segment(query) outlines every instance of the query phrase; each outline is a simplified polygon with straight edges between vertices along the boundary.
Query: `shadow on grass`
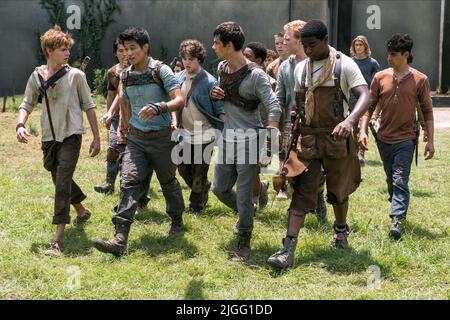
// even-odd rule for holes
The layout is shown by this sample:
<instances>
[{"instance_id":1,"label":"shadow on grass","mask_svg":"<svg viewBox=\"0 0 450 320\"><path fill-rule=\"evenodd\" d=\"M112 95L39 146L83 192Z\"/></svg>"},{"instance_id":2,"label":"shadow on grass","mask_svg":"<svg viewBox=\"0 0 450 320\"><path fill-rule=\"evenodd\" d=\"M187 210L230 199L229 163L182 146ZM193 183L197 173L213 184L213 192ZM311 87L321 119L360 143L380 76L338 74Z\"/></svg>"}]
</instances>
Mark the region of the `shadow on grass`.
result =
<instances>
[{"instance_id":1,"label":"shadow on grass","mask_svg":"<svg viewBox=\"0 0 450 320\"><path fill-rule=\"evenodd\" d=\"M187 285L184 297L185 300L203 300L207 298L204 296L203 289L204 283L202 279L198 280L199 279L192 279Z\"/></svg>"},{"instance_id":2,"label":"shadow on grass","mask_svg":"<svg viewBox=\"0 0 450 320\"><path fill-rule=\"evenodd\" d=\"M375 167L383 167L383 163L381 161L375 160L366 160L365 164L366 166Z\"/></svg>"},{"instance_id":3,"label":"shadow on grass","mask_svg":"<svg viewBox=\"0 0 450 320\"><path fill-rule=\"evenodd\" d=\"M129 244L129 251L132 252L138 250L140 250L150 257L154 257L171 253L178 252L182 253L185 259L193 258L198 251L198 248L190 242L184 237L184 233L168 238L164 236L156 236L149 234L144 235Z\"/></svg>"},{"instance_id":4,"label":"shadow on grass","mask_svg":"<svg viewBox=\"0 0 450 320\"><path fill-rule=\"evenodd\" d=\"M87 236L84 230L84 226L79 226L75 227L71 226L66 228L64 235L63 242L64 248L63 255L70 257L89 255L90 251L93 246L92 242ZM34 243L31 246L30 251L35 254L41 254L45 252L50 246L50 241L45 243L44 242Z\"/></svg>"},{"instance_id":5,"label":"shadow on grass","mask_svg":"<svg viewBox=\"0 0 450 320\"><path fill-rule=\"evenodd\" d=\"M171 219L169 217L166 213L162 213L161 211L147 208L138 213L135 214L135 220L141 223L146 224L153 222L159 224L161 224Z\"/></svg>"},{"instance_id":6,"label":"shadow on grass","mask_svg":"<svg viewBox=\"0 0 450 320\"><path fill-rule=\"evenodd\" d=\"M410 235L414 238L416 237L423 238L431 240L446 238L448 237L448 235L443 233L440 234L434 233L424 228L412 223L407 220L406 219L405 227L404 232L405 230L405 233Z\"/></svg>"},{"instance_id":7,"label":"shadow on grass","mask_svg":"<svg viewBox=\"0 0 450 320\"><path fill-rule=\"evenodd\" d=\"M434 197L435 193L436 192L426 191L414 191L414 189L411 193L411 194L413 197L426 198Z\"/></svg>"},{"instance_id":8,"label":"shadow on grass","mask_svg":"<svg viewBox=\"0 0 450 320\"><path fill-rule=\"evenodd\" d=\"M378 266L381 270L384 277L389 276L389 269L380 264L379 262L373 259L368 251L357 251L352 248L344 249L336 249L331 247L313 246L302 252L297 248L294 269L301 265L319 264L332 273L336 274L349 275L355 273L367 272L368 266ZM292 269L279 270L273 269L267 264L267 260L271 255L280 250L282 246L280 241L280 246L271 246L266 243L252 248L251 256L247 265L256 265L265 269L271 270L271 276L275 278L287 273ZM235 250L238 240L230 241L228 248Z\"/></svg>"}]
</instances>

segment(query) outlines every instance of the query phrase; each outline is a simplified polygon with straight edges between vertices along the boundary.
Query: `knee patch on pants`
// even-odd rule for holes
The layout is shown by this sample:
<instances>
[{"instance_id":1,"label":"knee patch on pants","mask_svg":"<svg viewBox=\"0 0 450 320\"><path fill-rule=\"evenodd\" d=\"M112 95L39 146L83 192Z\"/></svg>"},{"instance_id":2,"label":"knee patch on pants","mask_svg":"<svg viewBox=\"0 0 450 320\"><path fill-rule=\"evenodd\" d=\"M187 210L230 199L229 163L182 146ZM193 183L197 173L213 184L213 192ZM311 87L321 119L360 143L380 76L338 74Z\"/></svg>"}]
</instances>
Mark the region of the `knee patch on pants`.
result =
<instances>
[{"instance_id":1,"label":"knee patch on pants","mask_svg":"<svg viewBox=\"0 0 450 320\"><path fill-rule=\"evenodd\" d=\"M120 154L120 150L116 148L114 148L110 146L107 150L107 161L115 161L119 159Z\"/></svg>"},{"instance_id":2,"label":"knee patch on pants","mask_svg":"<svg viewBox=\"0 0 450 320\"><path fill-rule=\"evenodd\" d=\"M342 201L339 201L338 199L333 193L329 192L327 194L327 202L332 205L340 205L344 204L348 202L349 197L344 198Z\"/></svg>"}]
</instances>

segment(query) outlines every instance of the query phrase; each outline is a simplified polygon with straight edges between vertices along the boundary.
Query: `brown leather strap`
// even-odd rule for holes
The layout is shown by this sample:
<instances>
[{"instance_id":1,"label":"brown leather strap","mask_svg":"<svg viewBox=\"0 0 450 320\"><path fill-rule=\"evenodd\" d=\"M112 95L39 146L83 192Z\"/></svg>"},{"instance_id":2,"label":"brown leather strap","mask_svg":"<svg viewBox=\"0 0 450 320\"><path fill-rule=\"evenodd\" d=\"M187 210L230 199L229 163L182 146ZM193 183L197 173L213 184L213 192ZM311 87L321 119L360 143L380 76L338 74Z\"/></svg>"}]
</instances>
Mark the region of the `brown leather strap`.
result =
<instances>
[{"instance_id":1,"label":"brown leather strap","mask_svg":"<svg viewBox=\"0 0 450 320\"><path fill-rule=\"evenodd\" d=\"M334 127L315 128L300 126L299 129L300 134L304 135L321 134L330 134L333 132L334 128Z\"/></svg>"}]
</instances>

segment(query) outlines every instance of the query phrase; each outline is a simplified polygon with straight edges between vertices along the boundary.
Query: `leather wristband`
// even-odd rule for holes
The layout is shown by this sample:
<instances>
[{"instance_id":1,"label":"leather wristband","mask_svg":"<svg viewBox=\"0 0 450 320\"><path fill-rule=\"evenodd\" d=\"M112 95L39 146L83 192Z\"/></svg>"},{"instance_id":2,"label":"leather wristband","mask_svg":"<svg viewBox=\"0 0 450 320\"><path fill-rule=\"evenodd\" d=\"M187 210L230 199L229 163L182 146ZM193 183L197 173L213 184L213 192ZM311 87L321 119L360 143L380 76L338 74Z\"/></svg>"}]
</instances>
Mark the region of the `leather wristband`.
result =
<instances>
[{"instance_id":1,"label":"leather wristband","mask_svg":"<svg viewBox=\"0 0 450 320\"><path fill-rule=\"evenodd\" d=\"M19 128L25 128L25 127L24 123L18 123L16 126L16 132L17 132Z\"/></svg>"}]
</instances>

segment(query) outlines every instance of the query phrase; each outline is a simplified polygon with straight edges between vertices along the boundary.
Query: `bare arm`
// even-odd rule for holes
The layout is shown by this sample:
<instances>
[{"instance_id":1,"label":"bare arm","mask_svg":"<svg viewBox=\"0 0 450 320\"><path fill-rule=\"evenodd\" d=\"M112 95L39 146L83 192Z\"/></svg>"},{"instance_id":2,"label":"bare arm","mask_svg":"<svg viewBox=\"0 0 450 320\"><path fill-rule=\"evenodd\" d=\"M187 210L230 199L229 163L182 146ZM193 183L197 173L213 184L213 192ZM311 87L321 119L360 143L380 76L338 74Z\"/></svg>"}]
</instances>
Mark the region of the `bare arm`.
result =
<instances>
[{"instance_id":1,"label":"bare arm","mask_svg":"<svg viewBox=\"0 0 450 320\"><path fill-rule=\"evenodd\" d=\"M22 143L28 143L28 138L30 135L28 131L27 131L25 127L19 127L16 132L16 136L18 141ZM26 122L29 116L29 112L22 108L20 109L19 110L19 114L17 124L21 124L25 125Z\"/></svg>"},{"instance_id":2,"label":"bare arm","mask_svg":"<svg viewBox=\"0 0 450 320\"><path fill-rule=\"evenodd\" d=\"M96 109L92 108L88 110L87 109L86 113L93 135L93 140L91 144L89 152L91 157L93 157L97 155L100 151L100 138L97 120L95 110Z\"/></svg>"}]
</instances>

